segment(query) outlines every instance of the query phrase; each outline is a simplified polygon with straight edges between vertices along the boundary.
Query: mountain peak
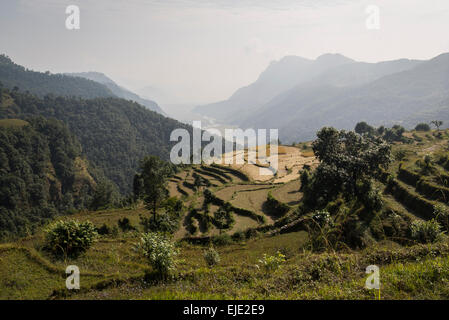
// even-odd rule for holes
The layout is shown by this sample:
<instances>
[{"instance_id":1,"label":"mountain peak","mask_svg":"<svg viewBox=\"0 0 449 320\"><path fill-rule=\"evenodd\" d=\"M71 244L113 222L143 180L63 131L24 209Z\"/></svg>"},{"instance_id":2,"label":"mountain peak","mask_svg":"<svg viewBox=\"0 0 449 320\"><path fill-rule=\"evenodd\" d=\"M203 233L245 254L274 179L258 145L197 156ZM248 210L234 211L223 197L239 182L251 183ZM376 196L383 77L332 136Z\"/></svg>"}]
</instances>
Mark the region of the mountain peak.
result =
<instances>
[{"instance_id":1,"label":"mountain peak","mask_svg":"<svg viewBox=\"0 0 449 320\"><path fill-rule=\"evenodd\" d=\"M340 64L356 62L354 60L344 56L342 54L336 53L325 53L327 54L323 54L316 58L316 62L328 64Z\"/></svg>"}]
</instances>

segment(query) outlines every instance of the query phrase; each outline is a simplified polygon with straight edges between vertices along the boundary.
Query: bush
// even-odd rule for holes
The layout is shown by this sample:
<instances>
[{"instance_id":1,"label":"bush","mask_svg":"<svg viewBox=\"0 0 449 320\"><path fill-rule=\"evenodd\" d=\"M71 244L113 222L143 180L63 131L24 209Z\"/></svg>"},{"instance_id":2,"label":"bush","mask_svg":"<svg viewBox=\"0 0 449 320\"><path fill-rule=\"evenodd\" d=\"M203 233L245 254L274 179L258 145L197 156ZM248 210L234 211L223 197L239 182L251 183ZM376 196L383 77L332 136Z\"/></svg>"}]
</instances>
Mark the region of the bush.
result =
<instances>
[{"instance_id":1,"label":"bush","mask_svg":"<svg viewBox=\"0 0 449 320\"><path fill-rule=\"evenodd\" d=\"M215 212L214 213L214 217L213 222L215 225L220 231L224 229L230 229L233 225L235 222L235 220L232 214L228 209L229 208L221 207Z\"/></svg>"},{"instance_id":2,"label":"bush","mask_svg":"<svg viewBox=\"0 0 449 320\"><path fill-rule=\"evenodd\" d=\"M444 228L449 229L449 211L442 205L439 204L434 206L434 215L437 220L442 224Z\"/></svg>"},{"instance_id":3,"label":"bush","mask_svg":"<svg viewBox=\"0 0 449 320\"><path fill-rule=\"evenodd\" d=\"M241 241L246 240L246 237L244 232L242 231L238 231L236 232L232 235L232 239L235 241Z\"/></svg>"},{"instance_id":4,"label":"bush","mask_svg":"<svg viewBox=\"0 0 449 320\"><path fill-rule=\"evenodd\" d=\"M413 239L419 242L424 243L432 243L440 240L443 234L441 231L441 227L439 223L434 219L427 221L413 221L410 227L411 235Z\"/></svg>"},{"instance_id":5,"label":"bush","mask_svg":"<svg viewBox=\"0 0 449 320\"><path fill-rule=\"evenodd\" d=\"M211 247L204 252L204 258L208 266L211 267L217 265L220 261L220 257L217 251L212 247Z\"/></svg>"},{"instance_id":6,"label":"bush","mask_svg":"<svg viewBox=\"0 0 449 320\"><path fill-rule=\"evenodd\" d=\"M227 234L223 234L216 236L212 238L212 243L217 246L219 246L228 245L232 243L232 237Z\"/></svg>"},{"instance_id":7,"label":"bush","mask_svg":"<svg viewBox=\"0 0 449 320\"><path fill-rule=\"evenodd\" d=\"M155 270L161 275L166 275L176 267L176 263L175 258L179 253L174 244L168 238L161 234L151 232L143 234L140 239L140 243L135 248L142 253L148 261L154 270Z\"/></svg>"},{"instance_id":8,"label":"bush","mask_svg":"<svg viewBox=\"0 0 449 320\"><path fill-rule=\"evenodd\" d=\"M135 227L131 225L130 220L126 217L123 218L118 220L118 225L120 229L124 232L135 230Z\"/></svg>"},{"instance_id":9,"label":"bush","mask_svg":"<svg viewBox=\"0 0 449 320\"><path fill-rule=\"evenodd\" d=\"M145 232L151 232L149 231L157 232L161 232L174 233L179 229L181 216L176 213L163 213L165 214L160 214L156 216L156 220L152 217L140 216L140 223L143 227Z\"/></svg>"},{"instance_id":10,"label":"bush","mask_svg":"<svg viewBox=\"0 0 449 320\"><path fill-rule=\"evenodd\" d=\"M330 225L332 222L329 212L324 210L320 210L322 211L316 211L313 215L312 219L321 227L325 226L326 225Z\"/></svg>"},{"instance_id":11,"label":"bush","mask_svg":"<svg viewBox=\"0 0 449 320\"><path fill-rule=\"evenodd\" d=\"M415 130L418 131L430 131L430 129L431 129L429 125L425 123L418 123L420 124L416 125Z\"/></svg>"},{"instance_id":12,"label":"bush","mask_svg":"<svg viewBox=\"0 0 449 320\"><path fill-rule=\"evenodd\" d=\"M67 221L58 221L51 224L45 229L46 237L46 248L56 254L62 254L66 256L76 256L85 251L92 245L98 235L94 226L91 222L87 221L83 222L79 222L75 220L69 220Z\"/></svg>"},{"instance_id":13,"label":"bush","mask_svg":"<svg viewBox=\"0 0 449 320\"><path fill-rule=\"evenodd\" d=\"M267 271L273 271L279 269L282 264L286 261L285 256L284 254L283 254L278 251L275 255L269 256L265 254L264 254L263 258L259 260L260 265Z\"/></svg>"},{"instance_id":14,"label":"bush","mask_svg":"<svg viewBox=\"0 0 449 320\"><path fill-rule=\"evenodd\" d=\"M281 202L274 197L271 193L271 191L269 191L267 196L267 200L266 204L268 208L272 214L278 216L282 216L286 214L290 209L289 205L286 204Z\"/></svg>"},{"instance_id":15,"label":"bush","mask_svg":"<svg viewBox=\"0 0 449 320\"><path fill-rule=\"evenodd\" d=\"M112 231L110 227L104 223L100 228L96 228L97 233L100 235L108 235L112 233Z\"/></svg>"}]
</instances>

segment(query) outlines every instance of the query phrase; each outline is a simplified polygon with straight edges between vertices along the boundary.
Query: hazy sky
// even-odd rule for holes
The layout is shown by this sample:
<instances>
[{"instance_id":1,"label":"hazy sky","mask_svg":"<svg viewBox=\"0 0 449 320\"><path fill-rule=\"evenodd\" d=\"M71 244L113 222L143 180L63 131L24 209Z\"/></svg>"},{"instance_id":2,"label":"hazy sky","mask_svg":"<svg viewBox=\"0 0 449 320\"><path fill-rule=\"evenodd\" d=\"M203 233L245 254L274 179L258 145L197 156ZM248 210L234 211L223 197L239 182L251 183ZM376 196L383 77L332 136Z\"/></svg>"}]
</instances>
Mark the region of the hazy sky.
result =
<instances>
[{"instance_id":1,"label":"hazy sky","mask_svg":"<svg viewBox=\"0 0 449 320\"><path fill-rule=\"evenodd\" d=\"M401 58L427 59L449 50L449 0L443 0L190 0L0 0L0 52L5 53L18 63L39 71L64 72L98 71L106 74L120 84L134 90L147 86L160 88L185 103L202 103L225 99L238 88L254 81L270 62L286 55L297 55L313 59L326 52L340 53L357 60L373 62ZM81 11L81 30L70 30L65 29L65 7L72 4L78 5ZM365 22L368 16L365 10L368 5L377 5L380 10L380 30L367 30Z\"/></svg>"}]
</instances>

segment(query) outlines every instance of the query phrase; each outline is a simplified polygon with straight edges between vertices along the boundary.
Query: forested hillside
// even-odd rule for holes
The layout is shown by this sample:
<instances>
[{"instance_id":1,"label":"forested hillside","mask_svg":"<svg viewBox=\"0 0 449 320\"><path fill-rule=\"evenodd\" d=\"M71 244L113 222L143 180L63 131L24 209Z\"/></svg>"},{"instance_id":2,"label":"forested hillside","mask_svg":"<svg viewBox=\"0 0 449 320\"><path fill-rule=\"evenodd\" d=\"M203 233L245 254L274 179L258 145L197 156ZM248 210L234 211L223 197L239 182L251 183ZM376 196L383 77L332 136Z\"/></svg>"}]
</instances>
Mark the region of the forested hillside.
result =
<instances>
[{"instance_id":1,"label":"forested hillside","mask_svg":"<svg viewBox=\"0 0 449 320\"><path fill-rule=\"evenodd\" d=\"M28 118L27 121L16 119L0 119L0 239L10 236L17 236L27 234L33 231L35 227L53 217L57 212L83 208L87 206L91 198L96 182L88 170L87 163L81 156L81 145L62 122L55 119L47 120L41 117Z\"/></svg>"},{"instance_id":2,"label":"forested hillside","mask_svg":"<svg viewBox=\"0 0 449 320\"><path fill-rule=\"evenodd\" d=\"M137 103L117 98L100 98L89 100L72 97L58 97L51 95L40 98L29 93L23 93L19 90L13 90L3 89L3 97L0 106L0 118L25 118L38 115L46 117L53 117L66 123L70 130L78 139L81 144L83 152L93 167L103 172L106 177L114 182L123 194L131 192L132 180L140 160L150 154L158 156L168 161L171 146L175 143L170 143L170 133L177 128L191 129L191 127L147 109Z\"/></svg>"},{"instance_id":3,"label":"forested hillside","mask_svg":"<svg viewBox=\"0 0 449 320\"><path fill-rule=\"evenodd\" d=\"M63 96L78 96L84 98L111 97L115 95L104 85L94 81L82 78L68 76L60 74L50 74L49 72L43 73L30 70L16 64L7 56L0 54L0 82L6 87L10 89L17 87L24 91L28 91L42 97L47 94L51 94Z\"/></svg>"}]
</instances>

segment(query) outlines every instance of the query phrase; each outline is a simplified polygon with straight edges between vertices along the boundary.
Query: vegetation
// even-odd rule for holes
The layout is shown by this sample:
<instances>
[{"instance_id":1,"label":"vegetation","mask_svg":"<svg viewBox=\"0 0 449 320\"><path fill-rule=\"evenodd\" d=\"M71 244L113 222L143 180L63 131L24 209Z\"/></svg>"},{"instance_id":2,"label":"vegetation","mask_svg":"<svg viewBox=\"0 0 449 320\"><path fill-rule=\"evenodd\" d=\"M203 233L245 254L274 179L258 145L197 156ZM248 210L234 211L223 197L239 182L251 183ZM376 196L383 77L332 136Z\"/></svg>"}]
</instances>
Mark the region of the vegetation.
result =
<instances>
[{"instance_id":1,"label":"vegetation","mask_svg":"<svg viewBox=\"0 0 449 320\"><path fill-rule=\"evenodd\" d=\"M142 161L140 166L141 172L140 174L136 174L134 178L134 193L137 198L143 198L148 209L152 211L155 222L156 220L156 213L161 202L168 198L167 181L172 172L171 165L155 156L149 156Z\"/></svg>"},{"instance_id":2,"label":"vegetation","mask_svg":"<svg viewBox=\"0 0 449 320\"><path fill-rule=\"evenodd\" d=\"M154 233L150 232L142 235L140 239L140 243L137 245L137 249L143 254L155 271L157 271L160 275L165 276L171 271L175 269L176 263L175 258L178 254L178 251L170 240L161 234L159 233Z\"/></svg>"},{"instance_id":3,"label":"vegetation","mask_svg":"<svg viewBox=\"0 0 449 320\"><path fill-rule=\"evenodd\" d=\"M94 171L90 171L86 161L81 158L81 147L77 140L63 123L54 119L28 118L26 125L6 127L0 127L0 239L11 236L19 236L32 233L36 227L43 224L60 212L64 213L90 207L96 188L96 182L101 176Z\"/></svg>"},{"instance_id":4,"label":"vegetation","mask_svg":"<svg viewBox=\"0 0 449 320\"><path fill-rule=\"evenodd\" d=\"M418 131L423 131L427 132L431 130L429 125L425 123L418 123L420 124L416 125L415 130Z\"/></svg>"},{"instance_id":5,"label":"vegetation","mask_svg":"<svg viewBox=\"0 0 449 320\"><path fill-rule=\"evenodd\" d=\"M72 77L60 74L51 74L48 72L43 73L30 70L16 64L7 56L0 54L0 80L5 87L10 89L17 88L27 91L42 97L48 94L52 94L60 96L78 96L84 98L111 97L115 95L107 88L103 85L97 82L77 77Z\"/></svg>"},{"instance_id":6,"label":"vegetation","mask_svg":"<svg viewBox=\"0 0 449 320\"><path fill-rule=\"evenodd\" d=\"M98 235L93 224L88 221L81 222L74 220L61 221L61 220L51 224L45 229L46 237L46 242L45 247L55 254L62 255L66 257L71 256L76 256L90 248Z\"/></svg>"},{"instance_id":7,"label":"vegetation","mask_svg":"<svg viewBox=\"0 0 449 320\"><path fill-rule=\"evenodd\" d=\"M373 299L374 293L364 288L366 266L374 264L381 268L382 299L448 298L445 278L449 271L449 246L447 234L448 208L444 195L447 155L445 138L435 139L436 132L404 132L400 141L389 143L376 134L360 134L332 129L323 130L312 146L321 163L306 162L298 180L284 183L245 181L222 167L201 165L176 168L168 167L169 174L157 174L165 163L156 159L150 160L151 176L160 178L150 181L162 181L159 190L166 189L156 208L155 220L153 207L146 205L142 167L135 178L136 196L126 208L98 207L98 211L80 211L61 220L91 221L101 238L82 254L66 258L73 264L84 266L83 290L68 293L60 276L67 263L45 250L45 236L38 227L34 235L0 247L0 287L4 297L18 297L20 287L21 297L92 299L126 298L137 299L236 299ZM195 187L195 176L200 176L211 184L203 192ZM44 280L44 284L20 273L24 266L33 270L33 276L39 274ZM8 265L12 260L20 263L15 273ZM323 170L326 166L337 170ZM320 174L322 183L316 182ZM54 290L44 290L47 285Z\"/></svg>"},{"instance_id":8,"label":"vegetation","mask_svg":"<svg viewBox=\"0 0 449 320\"><path fill-rule=\"evenodd\" d=\"M271 272L276 270L280 268L281 266L285 261L285 255L279 252L278 251L275 255L271 255L269 256L265 254L264 254L263 258L259 260L259 263L266 271Z\"/></svg>"},{"instance_id":9,"label":"vegetation","mask_svg":"<svg viewBox=\"0 0 449 320\"><path fill-rule=\"evenodd\" d=\"M219 264L220 262L220 257L218 252L212 247L211 247L204 251L204 258L206 262L209 267L212 267Z\"/></svg>"},{"instance_id":10,"label":"vegetation","mask_svg":"<svg viewBox=\"0 0 449 320\"><path fill-rule=\"evenodd\" d=\"M416 221L412 222L411 227L411 234L412 238L422 243L431 243L436 241L441 240L442 236L441 227L435 219L432 219L428 221Z\"/></svg>"},{"instance_id":11,"label":"vegetation","mask_svg":"<svg viewBox=\"0 0 449 320\"><path fill-rule=\"evenodd\" d=\"M170 150L175 142L170 142L170 133L177 128L184 128L191 131L191 127L165 117L133 102L116 98L99 98L87 100L76 97L63 97L50 95L40 98L31 94L5 89L1 89L4 100L0 105L0 119L21 119L25 120L31 117L40 116L47 118L55 118L65 123L72 134L76 137L91 168L101 173L109 180L113 182L122 195L131 194L133 188L132 184L134 175L139 166L140 160L150 154L168 161Z\"/></svg>"}]
</instances>

